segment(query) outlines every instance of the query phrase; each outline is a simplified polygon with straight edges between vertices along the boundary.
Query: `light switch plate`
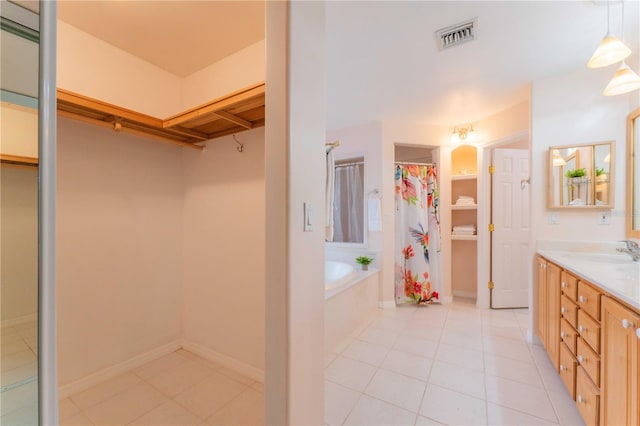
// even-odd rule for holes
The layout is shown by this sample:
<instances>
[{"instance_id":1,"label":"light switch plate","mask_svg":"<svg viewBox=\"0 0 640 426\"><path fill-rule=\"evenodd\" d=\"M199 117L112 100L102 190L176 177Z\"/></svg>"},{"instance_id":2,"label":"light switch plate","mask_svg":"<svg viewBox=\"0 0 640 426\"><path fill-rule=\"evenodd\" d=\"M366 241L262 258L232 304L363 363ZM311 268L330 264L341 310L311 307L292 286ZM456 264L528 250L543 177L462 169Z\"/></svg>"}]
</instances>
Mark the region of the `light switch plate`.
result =
<instances>
[{"instance_id":1,"label":"light switch plate","mask_svg":"<svg viewBox=\"0 0 640 426\"><path fill-rule=\"evenodd\" d=\"M304 216L304 232L312 232L313 230L313 211L312 204L308 202L304 202L303 206Z\"/></svg>"},{"instance_id":2,"label":"light switch plate","mask_svg":"<svg viewBox=\"0 0 640 426\"><path fill-rule=\"evenodd\" d=\"M556 225L559 224L559 218L558 213L554 212L552 213L550 213L548 217L548 223L552 225Z\"/></svg>"}]
</instances>

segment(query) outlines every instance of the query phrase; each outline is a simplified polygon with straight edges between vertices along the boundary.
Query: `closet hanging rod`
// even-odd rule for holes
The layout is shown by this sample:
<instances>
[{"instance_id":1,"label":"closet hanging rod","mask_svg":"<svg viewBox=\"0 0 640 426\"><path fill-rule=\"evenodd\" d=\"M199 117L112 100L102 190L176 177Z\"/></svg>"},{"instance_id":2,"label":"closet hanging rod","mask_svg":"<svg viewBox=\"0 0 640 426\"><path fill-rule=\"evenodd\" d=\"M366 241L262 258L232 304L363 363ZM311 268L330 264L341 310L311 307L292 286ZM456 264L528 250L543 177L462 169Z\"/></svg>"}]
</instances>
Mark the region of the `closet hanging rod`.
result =
<instances>
[{"instance_id":1,"label":"closet hanging rod","mask_svg":"<svg viewBox=\"0 0 640 426\"><path fill-rule=\"evenodd\" d=\"M409 165L428 166L433 166L436 164L434 163L428 163L410 162L399 162L397 161L393 163L396 165Z\"/></svg>"}]
</instances>

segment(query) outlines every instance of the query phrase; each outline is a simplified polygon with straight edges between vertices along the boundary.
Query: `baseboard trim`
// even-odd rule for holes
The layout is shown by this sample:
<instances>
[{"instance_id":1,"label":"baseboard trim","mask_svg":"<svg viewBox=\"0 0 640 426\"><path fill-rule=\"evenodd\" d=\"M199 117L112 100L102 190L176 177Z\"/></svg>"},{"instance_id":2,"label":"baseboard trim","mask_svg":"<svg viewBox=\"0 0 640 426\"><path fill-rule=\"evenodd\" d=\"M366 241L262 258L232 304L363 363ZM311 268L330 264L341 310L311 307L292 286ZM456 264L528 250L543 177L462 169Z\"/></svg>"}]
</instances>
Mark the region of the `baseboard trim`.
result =
<instances>
[{"instance_id":1,"label":"baseboard trim","mask_svg":"<svg viewBox=\"0 0 640 426\"><path fill-rule=\"evenodd\" d=\"M37 321L38 317L38 313L34 313L26 315L9 319L2 320L2 328L15 326L34 321Z\"/></svg>"},{"instance_id":2,"label":"baseboard trim","mask_svg":"<svg viewBox=\"0 0 640 426\"><path fill-rule=\"evenodd\" d=\"M183 339L182 342L182 348L199 356L208 360L224 366L256 381L264 384L264 371L253 366L245 363L237 359L221 353L194 342Z\"/></svg>"},{"instance_id":3,"label":"baseboard trim","mask_svg":"<svg viewBox=\"0 0 640 426\"><path fill-rule=\"evenodd\" d=\"M167 344L114 365L98 371L68 384L59 387L58 391L59 399L63 399L71 395L89 388L104 381L138 367L148 362L167 354L175 351L181 348L181 340L176 340Z\"/></svg>"},{"instance_id":4,"label":"baseboard trim","mask_svg":"<svg viewBox=\"0 0 640 426\"><path fill-rule=\"evenodd\" d=\"M394 309L396 308L396 304L395 301L391 300L392 301L380 301L378 304L379 308L386 309Z\"/></svg>"},{"instance_id":5,"label":"baseboard trim","mask_svg":"<svg viewBox=\"0 0 640 426\"><path fill-rule=\"evenodd\" d=\"M471 299L476 299L477 295L476 292L472 291L453 290L453 292L452 292L454 297L461 297Z\"/></svg>"}]
</instances>

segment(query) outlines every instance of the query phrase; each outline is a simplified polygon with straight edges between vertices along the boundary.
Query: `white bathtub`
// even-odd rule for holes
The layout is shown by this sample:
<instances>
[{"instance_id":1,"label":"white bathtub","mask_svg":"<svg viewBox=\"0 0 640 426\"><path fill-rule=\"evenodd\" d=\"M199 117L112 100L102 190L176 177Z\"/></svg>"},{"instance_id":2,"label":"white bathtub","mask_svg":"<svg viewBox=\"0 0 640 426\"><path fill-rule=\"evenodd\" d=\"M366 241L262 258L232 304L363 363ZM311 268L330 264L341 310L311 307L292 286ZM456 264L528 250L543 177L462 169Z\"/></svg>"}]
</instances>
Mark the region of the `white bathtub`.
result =
<instances>
[{"instance_id":1,"label":"white bathtub","mask_svg":"<svg viewBox=\"0 0 640 426\"><path fill-rule=\"evenodd\" d=\"M348 341L349 336L356 330L368 322L377 308L378 298L379 273L377 269L372 268L368 271L361 271L344 262L326 261L325 268L325 349L330 352L339 350L343 342Z\"/></svg>"},{"instance_id":2,"label":"white bathtub","mask_svg":"<svg viewBox=\"0 0 640 426\"><path fill-rule=\"evenodd\" d=\"M333 290L343 286L350 281L355 279L358 275L357 271L355 270L353 266L346 263L334 261L325 261L325 291Z\"/></svg>"}]
</instances>

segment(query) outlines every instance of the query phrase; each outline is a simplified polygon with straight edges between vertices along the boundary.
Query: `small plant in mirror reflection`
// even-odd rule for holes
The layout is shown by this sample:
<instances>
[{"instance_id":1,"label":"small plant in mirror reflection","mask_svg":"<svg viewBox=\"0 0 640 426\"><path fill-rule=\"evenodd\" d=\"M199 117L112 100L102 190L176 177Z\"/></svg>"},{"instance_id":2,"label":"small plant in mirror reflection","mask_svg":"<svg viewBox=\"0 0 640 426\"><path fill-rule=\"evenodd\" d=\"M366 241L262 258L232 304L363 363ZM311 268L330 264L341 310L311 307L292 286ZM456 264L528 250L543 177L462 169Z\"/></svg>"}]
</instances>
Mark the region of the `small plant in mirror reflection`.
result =
<instances>
[{"instance_id":1,"label":"small plant in mirror reflection","mask_svg":"<svg viewBox=\"0 0 640 426\"><path fill-rule=\"evenodd\" d=\"M596 168L595 172L596 176L600 176L604 174L605 172L604 168Z\"/></svg>"},{"instance_id":2,"label":"small plant in mirror reflection","mask_svg":"<svg viewBox=\"0 0 640 426\"><path fill-rule=\"evenodd\" d=\"M586 172L585 168L582 168L578 169L572 169L567 171L565 175L569 178L573 178L582 177L586 176Z\"/></svg>"}]
</instances>

